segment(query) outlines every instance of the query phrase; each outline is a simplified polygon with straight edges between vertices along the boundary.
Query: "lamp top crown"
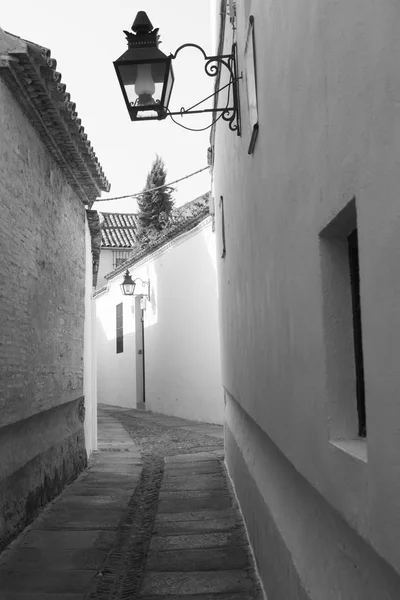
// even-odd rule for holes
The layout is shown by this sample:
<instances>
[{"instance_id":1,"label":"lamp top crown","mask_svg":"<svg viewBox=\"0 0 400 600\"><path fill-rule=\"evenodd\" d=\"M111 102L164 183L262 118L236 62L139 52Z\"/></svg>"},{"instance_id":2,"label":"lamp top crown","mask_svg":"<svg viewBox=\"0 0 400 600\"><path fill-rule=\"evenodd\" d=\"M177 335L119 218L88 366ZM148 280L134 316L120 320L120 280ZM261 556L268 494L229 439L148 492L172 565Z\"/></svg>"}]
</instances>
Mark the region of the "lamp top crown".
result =
<instances>
[{"instance_id":1,"label":"lamp top crown","mask_svg":"<svg viewBox=\"0 0 400 600\"><path fill-rule=\"evenodd\" d=\"M149 33L153 30L153 26L147 15L145 11L139 11L137 14L133 24L131 28L134 33L139 34L144 34Z\"/></svg>"},{"instance_id":2,"label":"lamp top crown","mask_svg":"<svg viewBox=\"0 0 400 600\"><path fill-rule=\"evenodd\" d=\"M154 28L145 11L139 11L137 14L131 29L134 33L124 30L127 39L129 48L140 48L152 46L158 47L160 42L158 33L159 29L158 28Z\"/></svg>"}]
</instances>

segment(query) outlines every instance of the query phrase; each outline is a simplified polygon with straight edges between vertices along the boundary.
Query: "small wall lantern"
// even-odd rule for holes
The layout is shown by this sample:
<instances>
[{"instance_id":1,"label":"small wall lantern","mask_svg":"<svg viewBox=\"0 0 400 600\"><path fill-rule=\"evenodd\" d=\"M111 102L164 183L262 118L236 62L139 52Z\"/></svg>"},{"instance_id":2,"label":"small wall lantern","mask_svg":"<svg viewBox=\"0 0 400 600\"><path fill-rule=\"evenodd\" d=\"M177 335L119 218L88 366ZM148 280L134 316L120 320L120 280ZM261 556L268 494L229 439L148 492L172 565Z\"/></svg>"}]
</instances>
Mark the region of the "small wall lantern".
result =
<instances>
[{"instance_id":1,"label":"small wall lantern","mask_svg":"<svg viewBox=\"0 0 400 600\"><path fill-rule=\"evenodd\" d=\"M135 278L133 281L132 279L128 269L127 269L125 274L124 279L120 286L122 291L123 295L131 296L135 296L136 281L140 281L143 287L147 287L147 294L136 294L138 295L142 295L150 300L150 280L144 281L140 278Z\"/></svg>"},{"instance_id":2,"label":"small wall lantern","mask_svg":"<svg viewBox=\"0 0 400 600\"><path fill-rule=\"evenodd\" d=\"M207 56L203 49L196 44L188 43L179 47L174 54L167 56L158 49L159 41L158 28L154 29L145 11L139 11L132 26L133 33L124 31L128 41L128 50L117 60L113 63L116 71L126 105L132 121L165 119L169 115L173 119L174 115L194 114L211 112L228 122L230 129L240 135L240 119L238 85L238 80L242 78L237 72L236 44L233 44L231 54L214 56ZM174 81L172 62L181 50L188 47L197 48L203 55L205 62L204 68L207 76L219 78L222 66L229 70L229 82L217 91L188 109L182 108L176 112L170 112L169 104ZM200 105L211 97L217 96L224 88L228 88L228 97L226 106L222 107L215 106L211 109L198 109Z\"/></svg>"}]
</instances>

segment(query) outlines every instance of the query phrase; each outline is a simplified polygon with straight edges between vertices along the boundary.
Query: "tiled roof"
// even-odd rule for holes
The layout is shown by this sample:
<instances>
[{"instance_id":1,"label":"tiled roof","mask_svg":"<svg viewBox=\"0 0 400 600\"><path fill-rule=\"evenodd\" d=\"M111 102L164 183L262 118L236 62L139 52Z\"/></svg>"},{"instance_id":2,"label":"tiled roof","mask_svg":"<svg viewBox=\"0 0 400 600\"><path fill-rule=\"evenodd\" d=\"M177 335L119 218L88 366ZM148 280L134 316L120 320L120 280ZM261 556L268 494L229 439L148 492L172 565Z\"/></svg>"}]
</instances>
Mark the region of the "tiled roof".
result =
<instances>
[{"instance_id":1,"label":"tiled roof","mask_svg":"<svg viewBox=\"0 0 400 600\"><path fill-rule=\"evenodd\" d=\"M172 214L172 220L169 226L162 230L159 235L148 244L134 250L128 259L111 273L105 276L107 280L134 265L138 261L151 254L184 233L189 231L194 228L209 217L209 207L210 191L193 200L174 210Z\"/></svg>"},{"instance_id":2,"label":"tiled roof","mask_svg":"<svg viewBox=\"0 0 400 600\"><path fill-rule=\"evenodd\" d=\"M100 217L102 221L102 248L133 248L137 240L136 232L137 228L137 216L134 214L110 213L100 213Z\"/></svg>"},{"instance_id":3,"label":"tiled roof","mask_svg":"<svg viewBox=\"0 0 400 600\"><path fill-rule=\"evenodd\" d=\"M76 105L72 101L64 83L61 83L61 74L56 70L57 64L55 59L51 57L50 50L6 32L0 28L0 75L11 90L27 116L38 132L47 149L61 169L70 185L85 204L92 204L101 191L109 191L110 186L76 112Z\"/></svg>"}]
</instances>

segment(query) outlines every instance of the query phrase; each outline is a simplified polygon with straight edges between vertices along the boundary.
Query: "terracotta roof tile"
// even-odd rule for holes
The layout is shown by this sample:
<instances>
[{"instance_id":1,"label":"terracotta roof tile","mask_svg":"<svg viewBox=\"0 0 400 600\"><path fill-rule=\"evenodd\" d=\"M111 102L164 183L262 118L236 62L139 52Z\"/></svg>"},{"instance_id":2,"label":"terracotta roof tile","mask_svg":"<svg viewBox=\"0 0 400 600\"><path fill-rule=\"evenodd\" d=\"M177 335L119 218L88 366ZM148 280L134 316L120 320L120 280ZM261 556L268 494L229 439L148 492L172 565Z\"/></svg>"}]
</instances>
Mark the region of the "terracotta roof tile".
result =
<instances>
[{"instance_id":1,"label":"terracotta roof tile","mask_svg":"<svg viewBox=\"0 0 400 600\"><path fill-rule=\"evenodd\" d=\"M111 273L105 276L108 279L130 267L140 260L154 252L184 233L192 229L209 217L209 206L210 192L208 192L192 201L187 203L173 211L171 222L168 227L161 231L160 234L149 243L141 247L134 249L128 259ZM136 217L135 214L130 216Z\"/></svg>"},{"instance_id":2,"label":"terracotta roof tile","mask_svg":"<svg viewBox=\"0 0 400 600\"><path fill-rule=\"evenodd\" d=\"M129 213L125 214L121 213L100 213L100 217L102 221L102 247L111 248L133 248L137 241L137 215Z\"/></svg>"},{"instance_id":3,"label":"terracotta roof tile","mask_svg":"<svg viewBox=\"0 0 400 600\"><path fill-rule=\"evenodd\" d=\"M61 83L61 74L56 70L57 62L51 55L50 50L6 32L0 28L0 75L14 94L29 119L38 132L47 149L62 170L67 180L83 202L91 205L102 191L109 191L110 185L95 154L76 111L76 105L72 101L64 83Z\"/></svg>"}]
</instances>

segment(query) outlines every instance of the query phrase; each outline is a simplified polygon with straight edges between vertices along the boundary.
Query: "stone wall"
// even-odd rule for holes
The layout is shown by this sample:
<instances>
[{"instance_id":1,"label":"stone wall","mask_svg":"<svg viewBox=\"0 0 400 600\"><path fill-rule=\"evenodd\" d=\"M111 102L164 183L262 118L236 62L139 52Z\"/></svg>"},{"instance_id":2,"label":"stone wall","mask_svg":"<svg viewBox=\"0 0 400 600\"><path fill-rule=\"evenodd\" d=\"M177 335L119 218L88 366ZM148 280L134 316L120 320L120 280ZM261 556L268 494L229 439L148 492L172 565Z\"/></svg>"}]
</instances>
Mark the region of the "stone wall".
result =
<instances>
[{"instance_id":1,"label":"stone wall","mask_svg":"<svg viewBox=\"0 0 400 600\"><path fill-rule=\"evenodd\" d=\"M85 210L45 148L9 90L0 79L0 310L0 550L36 513L38 508L60 491L85 465L87 461L83 434L83 367L85 256Z\"/></svg>"}]
</instances>

